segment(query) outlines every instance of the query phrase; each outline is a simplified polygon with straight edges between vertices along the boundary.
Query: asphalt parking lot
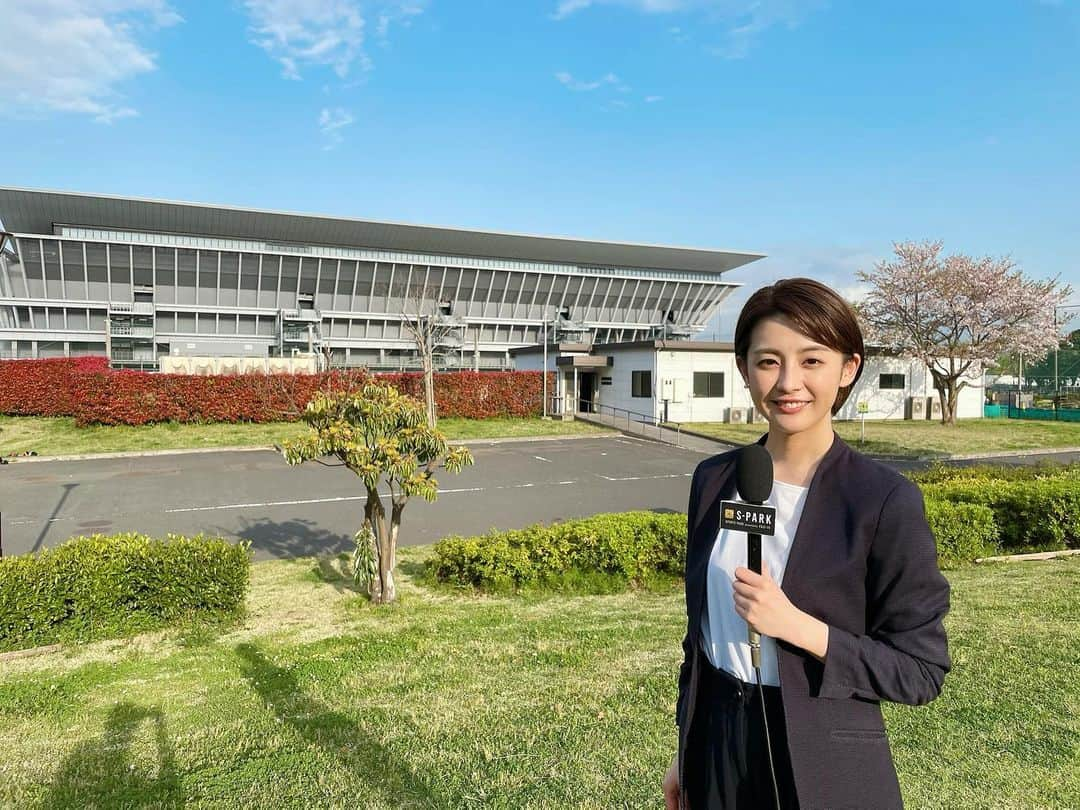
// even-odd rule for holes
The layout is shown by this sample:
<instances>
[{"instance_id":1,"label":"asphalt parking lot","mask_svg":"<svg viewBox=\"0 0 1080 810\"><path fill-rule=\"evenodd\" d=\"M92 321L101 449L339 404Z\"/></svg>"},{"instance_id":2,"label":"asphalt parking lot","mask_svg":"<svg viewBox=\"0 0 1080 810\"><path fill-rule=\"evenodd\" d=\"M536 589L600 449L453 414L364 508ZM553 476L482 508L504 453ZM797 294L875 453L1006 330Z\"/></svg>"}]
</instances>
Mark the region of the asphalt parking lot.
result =
<instances>
[{"instance_id":1,"label":"asphalt parking lot","mask_svg":"<svg viewBox=\"0 0 1080 810\"><path fill-rule=\"evenodd\" d=\"M311 462L291 468L273 451L244 451L10 464L0 470L0 519L4 555L25 553L58 544L75 535L102 532L138 531L153 535L205 533L252 540L257 559L303 556L352 549L352 534L360 527L365 496L360 480L343 468ZM438 476L440 495L434 504L414 497L404 511L400 541L403 545L431 543L449 534L470 534L610 511L638 509L685 511L690 477L696 465L706 454L622 436L575 439L470 444L476 463L457 476L444 472Z\"/></svg>"}]
</instances>

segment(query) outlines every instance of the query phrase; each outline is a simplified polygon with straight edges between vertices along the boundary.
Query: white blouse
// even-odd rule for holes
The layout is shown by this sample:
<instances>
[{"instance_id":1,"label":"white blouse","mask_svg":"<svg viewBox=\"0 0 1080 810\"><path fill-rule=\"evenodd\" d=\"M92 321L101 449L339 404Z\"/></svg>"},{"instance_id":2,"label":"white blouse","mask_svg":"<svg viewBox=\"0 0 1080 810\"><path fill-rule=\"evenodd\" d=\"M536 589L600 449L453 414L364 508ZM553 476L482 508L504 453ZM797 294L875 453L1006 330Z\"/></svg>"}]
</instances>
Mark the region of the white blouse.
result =
<instances>
[{"instance_id":1,"label":"white blouse","mask_svg":"<svg viewBox=\"0 0 1080 810\"><path fill-rule=\"evenodd\" d=\"M747 623L735 610L734 597L735 568L748 566L746 533L721 529L711 551L707 574L706 604L703 611L701 645L714 667L725 670L742 681L756 684L756 676L751 662ZM776 509L775 535L761 537L762 563L776 582L781 584L789 555L809 488L775 481L766 504ZM761 677L764 685L780 686L775 639L761 635Z\"/></svg>"}]
</instances>

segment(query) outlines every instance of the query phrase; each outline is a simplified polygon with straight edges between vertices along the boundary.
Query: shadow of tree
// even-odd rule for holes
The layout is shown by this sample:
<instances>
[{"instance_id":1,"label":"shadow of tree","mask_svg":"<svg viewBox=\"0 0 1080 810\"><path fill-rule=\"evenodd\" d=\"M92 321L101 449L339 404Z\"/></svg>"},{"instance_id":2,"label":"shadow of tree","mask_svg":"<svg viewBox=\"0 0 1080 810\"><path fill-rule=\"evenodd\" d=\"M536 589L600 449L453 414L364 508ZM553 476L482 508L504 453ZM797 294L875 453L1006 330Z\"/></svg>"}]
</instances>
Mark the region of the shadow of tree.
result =
<instances>
[{"instance_id":1,"label":"shadow of tree","mask_svg":"<svg viewBox=\"0 0 1080 810\"><path fill-rule=\"evenodd\" d=\"M109 711L101 737L79 743L64 759L59 767L42 804L42 808L131 807L150 805L157 807L183 807L184 797L176 773L172 746L166 734L163 712L158 708L148 708L125 702L116 705ZM131 761L129 749L142 724L148 720L152 722L157 755L157 775L151 775Z\"/></svg>"},{"instance_id":2,"label":"shadow of tree","mask_svg":"<svg viewBox=\"0 0 1080 810\"><path fill-rule=\"evenodd\" d=\"M306 740L339 760L352 772L362 774L371 789L381 794L387 804L395 807L428 808L445 807L448 803L446 797L439 797L425 779L408 768L368 730L351 718L303 694L289 669L276 666L253 644L243 643L234 648L243 661L242 675L272 711ZM357 796L356 806L364 806L364 796ZM374 713L382 710L367 709Z\"/></svg>"},{"instance_id":3,"label":"shadow of tree","mask_svg":"<svg viewBox=\"0 0 1080 810\"><path fill-rule=\"evenodd\" d=\"M255 559L287 559L309 556L321 557L353 552L354 537L332 532L320 527L315 521L299 518L293 518L283 521L261 519L253 521L244 518L242 529L219 527L207 530L226 537L233 534L251 541Z\"/></svg>"},{"instance_id":4,"label":"shadow of tree","mask_svg":"<svg viewBox=\"0 0 1080 810\"><path fill-rule=\"evenodd\" d=\"M360 595L361 591L356 588L352 576L352 568L347 555L335 555L331 556L322 556L317 559L313 571L314 575L321 581L332 586L339 592Z\"/></svg>"}]
</instances>

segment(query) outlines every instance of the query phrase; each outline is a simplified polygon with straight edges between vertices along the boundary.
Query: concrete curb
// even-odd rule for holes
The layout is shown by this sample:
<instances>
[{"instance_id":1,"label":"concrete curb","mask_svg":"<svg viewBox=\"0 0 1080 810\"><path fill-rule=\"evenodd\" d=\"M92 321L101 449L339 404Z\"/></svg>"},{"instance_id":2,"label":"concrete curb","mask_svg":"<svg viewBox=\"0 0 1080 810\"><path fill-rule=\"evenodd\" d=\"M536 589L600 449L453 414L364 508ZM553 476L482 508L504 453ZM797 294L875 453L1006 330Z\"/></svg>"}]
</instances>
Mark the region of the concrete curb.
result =
<instances>
[{"instance_id":1,"label":"concrete curb","mask_svg":"<svg viewBox=\"0 0 1080 810\"><path fill-rule=\"evenodd\" d=\"M92 454L47 456L18 456L6 458L9 464L22 464L26 463L131 458L209 453L269 451L276 452L274 446L228 446L208 448L191 448L117 452ZM452 440L447 443L453 445L489 445L516 442L541 442L574 439L605 438L621 435L618 431L604 431L599 433L521 437L498 437L485 439Z\"/></svg>"}]
</instances>

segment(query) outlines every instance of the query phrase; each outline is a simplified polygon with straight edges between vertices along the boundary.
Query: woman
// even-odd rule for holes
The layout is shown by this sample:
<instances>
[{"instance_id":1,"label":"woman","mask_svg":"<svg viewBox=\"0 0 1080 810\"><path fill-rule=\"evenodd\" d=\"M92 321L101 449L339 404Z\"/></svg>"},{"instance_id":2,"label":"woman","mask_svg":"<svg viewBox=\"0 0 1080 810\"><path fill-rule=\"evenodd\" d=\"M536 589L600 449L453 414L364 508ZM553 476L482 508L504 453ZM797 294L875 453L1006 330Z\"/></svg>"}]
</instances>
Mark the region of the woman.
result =
<instances>
[{"instance_id":1,"label":"woman","mask_svg":"<svg viewBox=\"0 0 1080 810\"><path fill-rule=\"evenodd\" d=\"M901 808L902 800L878 702L885 700L919 706L937 697L950 664L942 620L949 608L949 585L937 567L936 550L918 487L893 470L852 450L834 433L831 422L860 376L864 354L863 338L851 308L834 291L810 279L790 279L759 290L746 303L737 322L734 341L737 365L757 409L768 421L768 433L760 440L774 460L774 486L767 503L776 508L775 536L762 538L762 573L758 575L746 568L746 535L719 529L719 502L736 498L733 451L704 460L695 470L690 489L686 580L687 626L676 710L680 749L663 781L667 808ZM761 634L760 688L746 642L748 624Z\"/></svg>"}]
</instances>

